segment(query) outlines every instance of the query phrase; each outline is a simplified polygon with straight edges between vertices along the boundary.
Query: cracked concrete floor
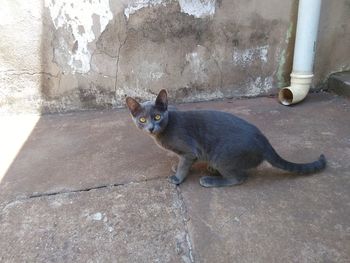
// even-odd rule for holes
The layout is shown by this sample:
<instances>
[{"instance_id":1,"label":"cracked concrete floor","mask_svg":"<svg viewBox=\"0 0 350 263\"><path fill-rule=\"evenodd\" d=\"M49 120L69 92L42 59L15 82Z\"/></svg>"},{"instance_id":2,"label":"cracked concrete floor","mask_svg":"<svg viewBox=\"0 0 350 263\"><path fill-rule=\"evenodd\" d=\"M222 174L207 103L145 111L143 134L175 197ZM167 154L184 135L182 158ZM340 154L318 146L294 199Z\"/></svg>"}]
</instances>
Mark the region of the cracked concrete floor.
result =
<instances>
[{"instance_id":1,"label":"cracked concrete floor","mask_svg":"<svg viewBox=\"0 0 350 263\"><path fill-rule=\"evenodd\" d=\"M197 178L205 173L202 165L195 166L189 178L179 187L171 186L166 179L176 158L156 146L151 138L144 135L133 126L126 111L95 111L43 116L39 118L27 138L19 131L31 129L21 127L27 118L22 116L1 116L0 153L3 175L0 185L0 262L9 262L350 262L350 101L330 94L311 94L304 103L291 107L284 107L271 98L260 98L245 100L232 100L179 105L183 109L218 109L236 114L254 123L264 132L278 152L287 159L298 162L315 160L322 151L328 159L328 168L322 173L310 176L297 176L273 168L266 164L251 172L248 181L243 185L229 188L207 189L200 187ZM19 138L26 139L22 146ZM12 163L8 168L4 160ZM9 153L16 155L12 161Z\"/></svg>"}]
</instances>

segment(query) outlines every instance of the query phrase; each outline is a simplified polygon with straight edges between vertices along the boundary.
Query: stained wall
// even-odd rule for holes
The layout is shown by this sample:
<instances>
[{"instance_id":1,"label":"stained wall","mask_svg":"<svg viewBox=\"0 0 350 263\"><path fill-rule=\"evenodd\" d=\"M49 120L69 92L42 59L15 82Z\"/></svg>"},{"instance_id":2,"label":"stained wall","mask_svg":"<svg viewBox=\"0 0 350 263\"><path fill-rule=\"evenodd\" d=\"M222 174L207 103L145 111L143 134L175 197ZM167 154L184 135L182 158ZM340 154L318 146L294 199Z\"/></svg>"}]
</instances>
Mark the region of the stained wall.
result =
<instances>
[{"instance_id":1,"label":"stained wall","mask_svg":"<svg viewBox=\"0 0 350 263\"><path fill-rule=\"evenodd\" d=\"M239 0L102 0L58 0L34 1L3 0L0 17L0 112L56 112L86 109L104 109L124 106L124 96L129 95L145 100L150 99L162 88L166 88L172 100L178 102L201 101L229 97L251 97L275 94L279 88L288 85L292 62L298 0L279 1ZM314 88L320 88L330 72L349 68L350 41L350 3L345 0L333 1L323 0L319 37L316 55Z\"/></svg>"}]
</instances>

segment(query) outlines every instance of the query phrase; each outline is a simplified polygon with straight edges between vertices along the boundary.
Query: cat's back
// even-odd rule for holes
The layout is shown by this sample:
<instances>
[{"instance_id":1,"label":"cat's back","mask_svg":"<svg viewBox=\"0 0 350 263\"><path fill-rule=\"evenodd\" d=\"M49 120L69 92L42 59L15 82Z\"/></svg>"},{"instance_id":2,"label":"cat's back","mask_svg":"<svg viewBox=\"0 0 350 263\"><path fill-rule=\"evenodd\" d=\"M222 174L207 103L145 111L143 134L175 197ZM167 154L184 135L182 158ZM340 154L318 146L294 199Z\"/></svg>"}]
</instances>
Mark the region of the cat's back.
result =
<instances>
[{"instance_id":1,"label":"cat's back","mask_svg":"<svg viewBox=\"0 0 350 263\"><path fill-rule=\"evenodd\" d=\"M247 140L261 133L258 128L244 120L232 114L224 112L212 110L193 110L189 111L169 111L169 122L166 133L172 137L186 138L188 140L194 140L202 144L206 142L218 142L222 140L224 141L228 138L241 138L241 140Z\"/></svg>"},{"instance_id":2,"label":"cat's back","mask_svg":"<svg viewBox=\"0 0 350 263\"><path fill-rule=\"evenodd\" d=\"M214 129L218 128L222 129L226 128L227 129L256 129L256 127L248 122L230 113L213 110L191 110L189 111L169 111L170 118L175 126L178 125L184 126L188 128L191 127L196 127L197 129L204 128Z\"/></svg>"}]
</instances>

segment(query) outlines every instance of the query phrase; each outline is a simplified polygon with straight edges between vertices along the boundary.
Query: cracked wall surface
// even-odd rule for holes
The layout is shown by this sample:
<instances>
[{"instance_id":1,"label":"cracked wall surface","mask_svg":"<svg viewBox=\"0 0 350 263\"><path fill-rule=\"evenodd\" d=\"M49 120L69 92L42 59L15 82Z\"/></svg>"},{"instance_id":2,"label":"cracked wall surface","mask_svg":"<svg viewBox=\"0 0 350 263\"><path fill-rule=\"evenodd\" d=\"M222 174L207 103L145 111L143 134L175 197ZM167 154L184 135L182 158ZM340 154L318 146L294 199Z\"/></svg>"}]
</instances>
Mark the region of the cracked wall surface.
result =
<instances>
[{"instance_id":1,"label":"cracked wall surface","mask_svg":"<svg viewBox=\"0 0 350 263\"><path fill-rule=\"evenodd\" d=\"M110 1L36 0L29 2L4 0L0 13L0 112L58 112L85 109L103 109L123 106L126 94L144 100L151 99L162 87L168 90L173 101L184 102L207 100L227 97L258 96L276 93L278 88L288 84L292 60L297 1L293 0L283 1L271 0L262 2L257 0L245 1L211 0L132 0ZM349 15L350 6L346 0L334 2L326 1L323 5L316 58L314 87L322 83L330 72L349 68L349 59L343 54L349 50ZM337 43L338 49L331 49L332 43Z\"/></svg>"}]
</instances>

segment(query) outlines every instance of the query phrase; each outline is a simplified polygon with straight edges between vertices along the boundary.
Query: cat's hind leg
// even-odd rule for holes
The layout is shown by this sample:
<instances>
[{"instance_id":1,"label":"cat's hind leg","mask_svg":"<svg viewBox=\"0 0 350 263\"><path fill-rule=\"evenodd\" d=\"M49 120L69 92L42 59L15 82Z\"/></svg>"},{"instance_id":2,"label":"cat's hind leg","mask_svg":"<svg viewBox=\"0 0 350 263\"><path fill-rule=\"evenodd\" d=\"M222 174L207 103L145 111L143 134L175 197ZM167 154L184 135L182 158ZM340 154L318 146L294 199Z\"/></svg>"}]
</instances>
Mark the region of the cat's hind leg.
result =
<instances>
[{"instance_id":1,"label":"cat's hind leg","mask_svg":"<svg viewBox=\"0 0 350 263\"><path fill-rule=\"evenodd\" d=\"M247 176L246 172L243 170L227 170L219 169L219 171L222 176L204 176L200 178L200 184L204 187L223 187L237 185L241 184L246 180Z\"/></svg>"}]
</instances>

